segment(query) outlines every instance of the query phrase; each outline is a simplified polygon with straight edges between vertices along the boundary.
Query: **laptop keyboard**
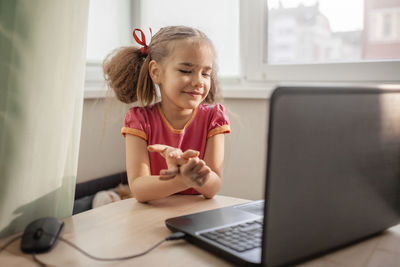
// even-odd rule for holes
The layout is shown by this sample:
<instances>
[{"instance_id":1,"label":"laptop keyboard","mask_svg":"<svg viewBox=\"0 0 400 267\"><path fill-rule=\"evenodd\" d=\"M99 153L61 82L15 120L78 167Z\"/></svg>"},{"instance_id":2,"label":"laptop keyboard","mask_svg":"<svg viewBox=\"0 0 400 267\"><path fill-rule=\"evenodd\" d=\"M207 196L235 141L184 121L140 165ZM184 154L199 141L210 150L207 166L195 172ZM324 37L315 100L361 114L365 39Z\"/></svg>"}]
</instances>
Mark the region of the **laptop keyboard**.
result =
<instances>
[{"instance_id":1,"label":"laptop keyboard","mask_svg":"<svg viewBox=\"0 0 400 267\"><path fill-rule=\"evenodd\" d=\"M261 247L262 241L263 223L262 218L258 220L252 221L220 229L202 233L200 235L232 249L238 252L243 252L254 248Z\"/></svg>"}]
</instances>

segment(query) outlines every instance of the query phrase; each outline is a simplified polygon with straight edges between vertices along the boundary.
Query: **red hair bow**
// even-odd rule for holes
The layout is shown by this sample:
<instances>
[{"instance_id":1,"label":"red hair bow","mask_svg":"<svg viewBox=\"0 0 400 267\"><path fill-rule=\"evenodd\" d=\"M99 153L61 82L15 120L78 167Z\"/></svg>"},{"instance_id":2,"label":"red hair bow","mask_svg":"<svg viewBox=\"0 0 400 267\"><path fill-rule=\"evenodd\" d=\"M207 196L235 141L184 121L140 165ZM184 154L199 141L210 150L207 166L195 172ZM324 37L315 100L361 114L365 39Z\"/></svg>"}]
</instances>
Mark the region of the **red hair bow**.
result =
<instances>
[{"instance_id":1,"label":"red hair bow","mask_svg":"<svg viewBox=\"0 0 400 267\"><path fill-rule=\"evenodd\" d=\"M148 52L148 45L146 43L146 39L144 34L142 30L137 28L133 30L133 36L135 40L138 44L143 46L140 50L142 55L145 56L147 56ZM141 35L141 39L136 35L136 31L139 31ZM152 34L152 29L150 28L149 28L151 36Z\"/></svg>"}]
</instances>

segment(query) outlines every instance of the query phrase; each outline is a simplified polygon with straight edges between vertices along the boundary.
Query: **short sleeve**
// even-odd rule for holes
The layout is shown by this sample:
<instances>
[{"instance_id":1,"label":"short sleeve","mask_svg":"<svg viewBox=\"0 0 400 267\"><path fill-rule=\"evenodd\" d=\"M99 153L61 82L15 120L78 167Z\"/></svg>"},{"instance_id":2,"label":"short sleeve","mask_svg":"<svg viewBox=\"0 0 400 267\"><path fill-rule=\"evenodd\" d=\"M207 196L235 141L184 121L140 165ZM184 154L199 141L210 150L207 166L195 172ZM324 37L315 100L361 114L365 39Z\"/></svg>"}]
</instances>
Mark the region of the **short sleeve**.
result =
<instances>
[{"instance_id":1,"label":"short sleeve","mask_svg":"<svg viewBox=\"0 0 400 267\"><path fill-rule=\"evenodd\" d=\"M130 108L125 117L124 122L124 126L121 130L121 134L125 137L127 133L128 134L134 135L139 137L147 141L148 137L146 133L146 117L145 117L143 108L137 107L132 107L134 108Z\"/></svg>"},{"instance_id":2,"label":"short sleeve","mask_svg":"<svg viewBox=\"0 0 400 267\"><path fill-rule=\"evenodd\" d=\"M211 122L210 120L208 131L207 138L209 138L215 135L220 134L231 133L228 116L226 115L226 111L224 107L220 104L218 104L214 106L214 107L211 114Z\"/></svg>"}]
</instances>

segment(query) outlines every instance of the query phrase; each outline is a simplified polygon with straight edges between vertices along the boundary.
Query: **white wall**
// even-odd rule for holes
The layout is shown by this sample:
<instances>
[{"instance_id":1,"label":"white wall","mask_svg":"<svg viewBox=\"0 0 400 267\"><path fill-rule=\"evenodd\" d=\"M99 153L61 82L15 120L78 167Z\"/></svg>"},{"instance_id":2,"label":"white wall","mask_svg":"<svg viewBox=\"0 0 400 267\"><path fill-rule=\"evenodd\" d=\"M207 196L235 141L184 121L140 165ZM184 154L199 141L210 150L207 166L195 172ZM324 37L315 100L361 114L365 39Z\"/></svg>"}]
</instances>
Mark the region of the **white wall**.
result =
<instances>
[{"instance_id":1,"label":"white wall","mask_svg":"<svg viewBox=\"0 0 400 267\"><path fill-rule=\"evenodd\" d=\"M228 110L230 118L232 133L226 137L224 183L219 194L255 200L263 198L265 156L268 100L264 99L248 99L226 98L223 103ZM120 133L124 116L127 110L128 106L111 99L86 99L84 103L82 128L77 183L82 182L120 172L125 171L125 153L124 140Z\"/></svg>"},{"instance_id":2,"label":"white wall","mask_svg":"<svg viewBox=\"0 0 400 267\"><path fill-rule=\"evenodd\" d=\"M264 176L266 160L266 140L268 105L267 99L224 99L224 105L228 108L230 119L232 133L228 135L225 147L225 156L224 177L223 186L219 194L255 200L263 198L264 186Z\"/></svg>"},{"instance_id":3,"label":"white wall","mask_svg":"<svg viewBox=\"0 0 400 267\"><path fill-rule=\"evenodd\" d=\"M124 139L120 133L121 127L123 123L123 119L128 108L126 105L116 102L116 100L99 98L100 99L85 99L84 104L83 111L81 135L78 167L77 182L78 183L125 171L125 152Z\"/></svg>"}]
</instances>

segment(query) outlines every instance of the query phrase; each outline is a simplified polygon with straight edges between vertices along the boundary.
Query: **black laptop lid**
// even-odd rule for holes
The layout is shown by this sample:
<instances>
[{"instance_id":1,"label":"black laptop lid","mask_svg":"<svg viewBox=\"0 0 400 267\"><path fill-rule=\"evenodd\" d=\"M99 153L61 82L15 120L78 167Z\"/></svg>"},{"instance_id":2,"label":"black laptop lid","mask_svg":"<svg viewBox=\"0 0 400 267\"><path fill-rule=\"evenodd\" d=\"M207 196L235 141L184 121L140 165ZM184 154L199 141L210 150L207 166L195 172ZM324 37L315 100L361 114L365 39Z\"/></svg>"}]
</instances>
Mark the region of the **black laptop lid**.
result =
<instances>
[{"instance_id":1,"label":"black laptop lid","mask_svg":"<svg viewBox=\"0 0 400 267\"><path fill-rule=\"evenodd\" d=\"M400 90L385 90L374 88L357 88L283 87L277 89L271 97L267 165L265 221L263 256L264 264L271 266L313 256L373 234L399 223L400 199Z\"/></svg>"}]
</instances>

